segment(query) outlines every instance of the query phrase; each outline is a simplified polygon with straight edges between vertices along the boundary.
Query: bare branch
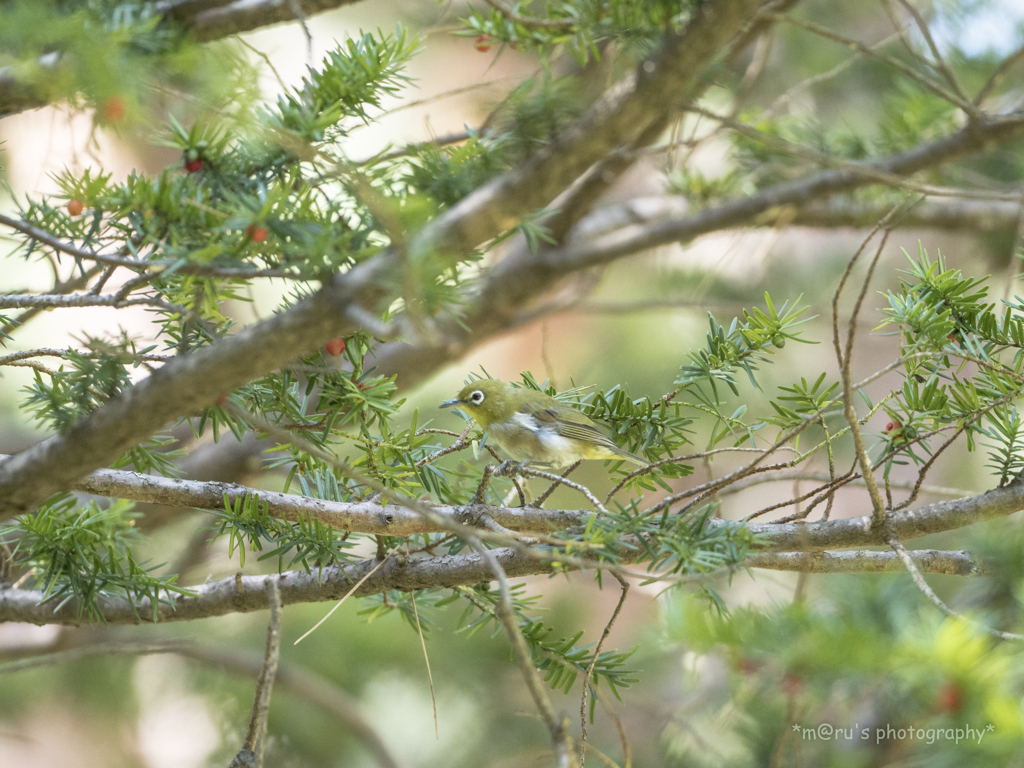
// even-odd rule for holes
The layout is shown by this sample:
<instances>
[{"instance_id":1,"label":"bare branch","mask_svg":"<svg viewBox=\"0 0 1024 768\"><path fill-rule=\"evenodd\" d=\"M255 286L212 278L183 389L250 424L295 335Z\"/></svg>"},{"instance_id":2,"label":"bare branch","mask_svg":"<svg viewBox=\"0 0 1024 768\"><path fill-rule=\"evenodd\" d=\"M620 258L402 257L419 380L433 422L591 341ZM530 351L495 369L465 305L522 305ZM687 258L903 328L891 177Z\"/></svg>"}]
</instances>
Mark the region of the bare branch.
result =
<instances>
[{"instance_id":1,"label":"bare branch","mask_svg":"<svg viewBox=\"0 0 1024 768\"><path fill-rule=\"evenodd\" d=\"M294 3L280 0L216 0L212 2L201 0L185 0L177 3L169 10L169 14L190 28L191 36L199 42L207 42L270 25L297 20L358 2L358 0L298 0Z\"/></svg>"},{"instance_id":2,"label":"bare branch","mask_svg":"<svg viewBox=\"0 0 1024 768\"><path fill-rule=\"evenodd\" d=\"M897 59L887 56L864 44L837 34L828 29L804 20L800 20L786 14L766 14L778 21L785 22L824 38L840 44L865 56L882 62L931 91L936 95L954 104L970 116L976 118L982 115L976 105L954 93L948 91L926 77L907 66Z\"/></svg>"},{"instance_id":3,"label":"bare branch","mask_svg":"<svg viewBox=\"0 0 1024 768\"><path fill-rule=\"evenodd\" d=\"M907 0L899 0L900 3L914 19L931 52L934 61L928 63L939 71L956 94L965 102L970 102L969 98L963 90L942 55L931 34L927 23L918 10Z\"/></svg>"},{"instance_id":4,"label":"bare branch","mask_svg":"<svg viewBox=\"0 0 1024 768\"><path fill-rule=\"evenodd\" d=\"M182 314L188 312L184 308L153 297L120 298L116 295L74 294L70 295L52 294L0 294L0 309L21 308L38 308L45 309L102 306L118 308L142 305L159 307Z\"/></svg>"},{"instance_id":5,"label":"bare branch","mask_svg":"<svg viewBox=\"0 0 1024 768\"><path fill-rule=\"evenodd\" d=\"M1024 59L1024 46L1022 46L1003 59L989 78L980 90L973 101L974 104L979 105L989 95L1008 70Z\"/></svg>"},{"instance_id":6,"label":"bare branch","mask_svg":"<svg viewBox=\"0 0 1024 768\"><path fill-rule=\"evenodd\" d=\"M678 35L670 35L658 57L641 63L636 74L611 90L578 121L560 134L551 145L517 168L476 190L426 227L419 239L421 246L468 251L504 232L524 215L547 205L591 166L653 125L661 125L674 107L681 106L698 75L736 35L740 27L753 16L759 0L717 1L702 4L684 30Z\"/></svg>"},{"instance_id":7,"label":"bare branch","mask_svg":"<svg viewBox=\"0 0 1024 768\"><path fill-rule=\"evenodd\" d=\"M964 527L1024 510L1024 482L1018 479L1003 487L991 490L983 494L962 499L939 502L919 509L889 514L886 519L886 528L901 541L947 530ZM810 551L839 548L888 545L888 539L869 516L823 522L749 525L749 530L765 537L767 547L774 551ZM715 526L726 524L712 518L708 524Z\"/></svg>"},{"instance_id":8,"label":"bare branch","mask_svg":"<svg viewBox=\"0 0 1024 768\"><path fill-rule=\"evenodd\" d=\"M889 535L888 542L910 574L915 584L926 597L944 613L949 616L962 620L994 636L1004 640L1024 641L1024 635L1004 632L989 628L965 617L949 608L935 593L924 579L915 561L900 541L894 536Z\"/></svg>"},{"instance_id":9,"label":"bare branch","mask_svg":"<svg viewBox=\"0 0 1024 768\"><path fill-rule=\"evenodd\" d=\"M812 552L839 548L887 545L891 535L904 540L973 525L1024 510L1024 480L1018 480L980 495L887 515L885 530L874 524L872 516L812 523L752 524L747 528L760 538L768 552ZM352 592L356 597L394 589L405 591L470 585L492 579L491 565L477 553L436 557L389 557L382 567L375 559L340 567L332 566L312 571L288 571L272 577L279 585L283 604L339 600L372 569L381 567ZM226 579L192 587L194 594L164 601L157 608L158 621L183 621L266 609L268 605L262 575ZM41 592L11 588L0 589L0 621L22 621L39 624L79 625L88 620L78 616L74 600L56 611ZM521 546L488 550L509 577L552 573L553 560ZM135 607L124 600L108 596L99 605L108 624L137 624L150 622L154 610L147 599ZM620 564L636 563L643 556L641 547L620 551ZM599 562L587 558L575 559L558 556L558 560L579 567L599 567ZM712 517L706 523L711 528L735 524Z\"/></svg>"},{"instance_id":10,"label":"bare branch","mask_svg":"<svg viewBox=\"0 0 1024 768\"><path fill-rule=\"evenodd\" d=\"M257 682L252 714L248 731L243 748L234 758L229 768L240 768L245 767L262 768L263 764L270 699L279 661L281 633L281 601L277 582L270 577L264 580L270 612L264 660Z\"/></svg>"},{"instance_id":11,"label":"bare branch","mask_svg":"<svg viewBox=\"0 0 1024 768\"><path fill-rule=\"evenodd\" d=\"M191 641L179 639L174 640L143 642L113 642L92 644L52 652L38 653L22 658L0 663L0 676L46 666L58 665L97 655L144 655L168 653L177 653L191 645Z\"/></svg>"},{"instance_id":12,"label":"bare branch","mask_svg":"<svg viewBox=\"0 0 1024 768\"><path fill-rule=\"evenodd\" d=\"M924 227L945 230L992 231L998 230L1012 232L1016 227L1021 204L1010 201L952 200L928 200L905 214L899 223L904 227ZM885 215L887 209L880 205L840 198L813 203L798 210L793 220L794 224L816 227L871 227Z\"/></svg>"},{"instance_id":13,"label":"bare branch","mask_svg":"<svg viewBox=\"0 0 1024 768\"><path fill-rule=\"evenodd\" d=\"M323 677L303 667L283 661L278 666L275 685L278 689L286 690L304 702L311 702L327 710L351 729L353 733L370 752L383 768L399 768L399 764L390 752L383 739L366 717L361 714L359 702L346 692ZM258 674L262 668L262 660L258 655L235 649L221 649L197 644L184 646L178 653L183 656L208 664L220 666L249 675Z\"/></svg>"},{"instance_id":14,"label":"bare branch","mask_svg":"<svg viewBox=\"0 0 1024 768\"><path fill-rule=\"evenodd\" d=\"M72 277L65 281L57 281L51 290L50 294L67 294L85 287L93 277L104 271L102 265L95 265L85 270L77 277ZM45 310L39 306L25 311L15 318L8 320L0 319L0 331L9 333L21 327L31 319Z\"/></svg>"},{"instance_id":15,"label":"bare branch","mask_svg":"<svg viewBox=\"0 0 1024 768\"><path fill-rule=\"evenodd\" d=\"M904 563L894 552L882 552L871 550L827 551L800 553L792 552L755 554L747 559L744 565L754 568L805 573L900 573L906 570ZM910 555L917 566L923 572L962 576L978 576L991 575L989 569L967 550L950 551L926 549L910 551Z\"/></svg>"},{"instance_id":16,"label":"bare branch","mask_svg":"<svg viewBox=\"0 0 1024 768\"><path fill-rule=\"evenodd\" d=\"M607 623L597 644L594 649L591 661L585 673L582 688L580 716L581 720L581 737L580 764L581 768L585 763L586 752L588 748L587 741L587 705L590 699L592 689L590 683L592 674L600 655L601 649L617 619L627 598L630 586L628 582L620 575L613 573L621 588L620 596L612 615Z\"/></svg>"},{"instance_id":17,"label":"bare branch","mask_svg":"<svg viewBox=\"0 0 1024 768\"><path fill-rule=\"evenodd\" d=\"M895 206L868 236L850 260L832 299L832 324L834 349L842 380L844 414L852 434L857 460L861 467L861 474L867 486L877 523L885 519L885 506L873 477L872 468L865 449L854 404L854 391L850 368L857 317L875 267L890 233L889 227L902 206ZM840 345L838 302L844 286L854 265L869 242L879 230L885 230L874 257L870 264L851 316L845 348Z\"/></svg>"},{"instance_id":18,"label":"bare branch","mask_svg":"<svg viewBox=\"0 0 1024 768\"><path fill-rule=\"evenodd\" d=\"M485 562L492 575L498 580L501 599L495 607L495 614L503 626L512 646L514 654L532 698L550 734L560 767L573 768L577 765L567 718L557 716L539 673L533 662L531 654L513 609L511 592L506 572L496 550L488 550L479 539L467 537L468 542Z\"/></svg>"},{"instance_id":19,"label":"bare branch","mask_svg":"<svg viewBox=\"0 0 1024 768\"><path fill-rule=\"evenodd\" d=\"M386 344L376 351L376 367L381 374L397 374L401 387L410 387L495 334L517 325L520 309L569 274L594 267L659 246L693 239L700 235L737 226L768 225L791 209L876 182L860 170L844 168L821 171L797 181L778 184L745 198L728 201L688 215L675 215L653 222L627 225L592 241L534 253L519 251L495 265L465 308L461 324L451 322L442 326L441 339L418 346L396 343ZM877 171L902 177L989 148L1024 132L1024 111L983 120L940 140L866 163Z\"/></svg>"}]
</instances>

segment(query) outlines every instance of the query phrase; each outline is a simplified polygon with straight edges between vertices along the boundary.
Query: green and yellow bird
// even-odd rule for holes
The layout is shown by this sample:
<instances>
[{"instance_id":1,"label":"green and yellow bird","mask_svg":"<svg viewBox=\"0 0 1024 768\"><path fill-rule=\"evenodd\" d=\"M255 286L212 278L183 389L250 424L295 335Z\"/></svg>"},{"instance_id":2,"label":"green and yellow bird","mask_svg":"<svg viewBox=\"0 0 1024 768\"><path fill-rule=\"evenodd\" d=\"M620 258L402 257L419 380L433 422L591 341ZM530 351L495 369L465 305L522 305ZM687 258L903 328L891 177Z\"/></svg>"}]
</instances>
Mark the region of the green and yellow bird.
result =
<instances>
[{"instance_id":1,"label":"green and yellow bird","mask_svg":"<svg viewBox=\"0 0 1024 768\"><path fill-rule=\"evenodd\" d=\"M646 460L620 448L589 418L577 410L544 393L531 389L518 387L503 381L485 379L466 385L455 399L445 401L439 408L460 407L474 419L488 434L489 438L513 460L551 469L561 469L583 459L622 459L644 466L650 464Z\"/></svg>"}]
</instances>

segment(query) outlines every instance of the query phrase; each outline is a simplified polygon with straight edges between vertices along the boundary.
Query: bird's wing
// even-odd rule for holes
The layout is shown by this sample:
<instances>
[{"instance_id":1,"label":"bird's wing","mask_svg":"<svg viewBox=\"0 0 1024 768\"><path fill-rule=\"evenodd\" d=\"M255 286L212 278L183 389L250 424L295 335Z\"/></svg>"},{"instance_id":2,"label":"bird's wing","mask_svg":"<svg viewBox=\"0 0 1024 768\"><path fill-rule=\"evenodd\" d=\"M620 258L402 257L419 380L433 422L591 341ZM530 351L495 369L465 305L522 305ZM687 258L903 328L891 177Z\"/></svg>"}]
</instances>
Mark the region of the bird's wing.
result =
<instances>
[{"instance_id":1,"label":"bird's wing","mask_svg":"<svg viewBox=\"0 0 1024 768\"><path fill-rule=\"evenodd\" d=\"M520 407L516 421L533 432L550 429L562 437L582 442L589 445L606 449L609 453L633 460L640 464L647 464L646 460L621 448L600 428L581 413L570 414L571 420L559 415L559 411L553 408L544 408L536 404L527 404Z\"/></svg>"},{"instance_id":2,"label":"bird's wing","mask_svg":"<svg viewBox=\"0 0 1024 768\"><path fill-rule=\"evenodd\" d=\"M557 412L553 409L534 409L527 407L520 409L536 421L539 427L546 425L554 424L558 422L558 417Z\"/></svg>"},{"instance_id":3,"label":"bird's wing","mask_svg":"<svg viewBox=\"0 0 1024 768\"><path fill-rule=\"evenodd\" d=\"M561 436L568 438L610 447L617 448L614 442L592 422L581 413L570 414L571 418L560 417L558 411L554 408L545 408L536 404L528 404L521 407L520 411L530 418L536 426L536 429L552 428Z\"/></svg>"},{"instance_id":4,"label":"bird's wing","mask_svg":"<svg viewBox=\"0 0 1024 768\"><path fill-rule=\"evenodd\" d=\"M561 420L556 423L557 433L564 437L598 445L608 448L614 451L620 450L613 440L592 423L572 422Z\"/></svg>"}]
</instances>

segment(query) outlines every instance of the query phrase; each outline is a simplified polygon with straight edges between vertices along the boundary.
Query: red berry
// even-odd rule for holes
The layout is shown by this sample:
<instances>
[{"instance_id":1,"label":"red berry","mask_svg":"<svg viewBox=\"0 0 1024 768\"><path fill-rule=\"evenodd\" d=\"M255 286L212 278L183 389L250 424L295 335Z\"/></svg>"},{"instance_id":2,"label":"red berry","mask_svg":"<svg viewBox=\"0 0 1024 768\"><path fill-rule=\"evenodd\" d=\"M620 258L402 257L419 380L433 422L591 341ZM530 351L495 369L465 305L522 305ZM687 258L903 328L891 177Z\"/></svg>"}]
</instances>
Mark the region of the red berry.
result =
<instances>
[{"instance_id":1,"label":"red berry","mask_svg":"<svg viewBox=\"0 0 1024 768\"><path fill-rule=\"evenodd\" d=\"M491 49L490 36L486 34L482 34L475 39L475 49L480 52L486 52Z\"/></svg>"},{"instance_id":2,"label":"red berry","mask_svg":"<svg viewBox=\"0 0 1024 768\"><path fill-rule=\"evenodd\" d=\"M936 708L945 713L950 714L954 714L960 711L963 706L963 691L957 683L946 681L940 688L936 696L935 703Z\"/></svg>"},{"instance_id":3,"label":"red berry","mask_svg":"<svg viewBox=\"0 0 1024 768\"><path fill-rule=\"evenodd\" d=\"M267 229L253 224L247 228L246 233L250 240L257 243L265 242L268 233Z\"/></svg>"},{"instance_id":4,"label":"red berry","mask_svg":"<svg viewBox=\"0 0 1024 768\"><path fill-rule=\"evenodd\" d=\"M195 173L201 170L203 166L203 163L201 159L196 158L191 160L186 160L185 164L185 168L188 173Z\"/></svg>"},{"instance_id":5,"label":"red berry","mask_svg":"<svg viewBox=\"0 0 1024 768\"><path fill-rule=\"evenodd\" d=\"M345 342L343 338L333 338L327 342L326 347L328 353L333 356L338 356L342 354L345 349Z\"/></svg>"},{"instance_id":6,"label":"red berry","mask_svg":"<svg viewBox=\"0 0 1024 768\"><path fill-rule=\"evenodd\" d=\"M788 673L783 676L781 683L782 690L790 697L794 697L800 694L803 687L803 680L799 675L792 673Z\"/></svg>"},{"instance_id":7,"label":"red berry","mask_svg":"<svg viewBox=\"0 0 1024 768\"><path fill-rule=\"evenodd\" d=\"M216 400L216 405L222 408L226 405L228 401L228 397L226 393L221 393Z\"/></svg>"},{"instance_id":8,"label":"red berry","mask_svg":"<svg viewBox=\"0 0 1024 768\"><path fill-rule=\"evenodd\" d=\"M736 670L742 674L747 675L752 675L758 672L761 666L761 663L755 659L747 657L741 657L735 662Z\"/></svg>"},{"instance_id":9,"label":"red berry","mask_svg":"<svg viewBox=\"0 0 1024 768\"><path fill-rule=\"evenodd\" d=\"M886 433L890 433L894 431L902 428L902 424L897 421L891 421L886 424L885 431Z\"/></svg>"},{"instance_id":10,"label":"red berry","mask_svg":"<svg viewBox=\"0 0 1024 768\"><path fill-rule=\"evenodd\" d=\"M125 100L119 96L114 96L105 100L101 106L100 113L103 121L109 123L114 124L122 122L125 118L127 111Z\"/></svg>"},{"instance_id":11,"label":"red berry","mask_svg":"<svg viewBox=\"0 0 1024 768\"><path fill-rule=\"evenodd\" d=\"M79 216L82 212L84 207L82 201L77 199L71 199L67 204L67 210L69 215L74 216Z\"/></svg>"}]
</instances>

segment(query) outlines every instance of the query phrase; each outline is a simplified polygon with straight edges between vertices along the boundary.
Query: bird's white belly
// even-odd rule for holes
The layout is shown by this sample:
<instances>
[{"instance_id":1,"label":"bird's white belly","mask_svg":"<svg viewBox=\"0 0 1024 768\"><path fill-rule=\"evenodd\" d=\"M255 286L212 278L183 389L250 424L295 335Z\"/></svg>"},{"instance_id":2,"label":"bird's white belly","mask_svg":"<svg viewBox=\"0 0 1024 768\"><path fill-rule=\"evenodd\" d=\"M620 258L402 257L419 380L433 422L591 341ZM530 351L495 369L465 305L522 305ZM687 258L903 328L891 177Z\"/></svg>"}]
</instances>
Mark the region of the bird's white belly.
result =
<instances>
[{"instance_id":1,"label":"bird's white belly","mask_svg":"<svg viewBox=\"0 0 1024 768\"><path fill-rule=\"evenodd\" d=\"M557 468L562 468L584 458L583 444L579 441L559 435L553 424L539 422L528 414L518 413L512 417L512 424L506 425L492 424L487 432L493 440L512 460Z\"/></svg>"}]
</instances>

